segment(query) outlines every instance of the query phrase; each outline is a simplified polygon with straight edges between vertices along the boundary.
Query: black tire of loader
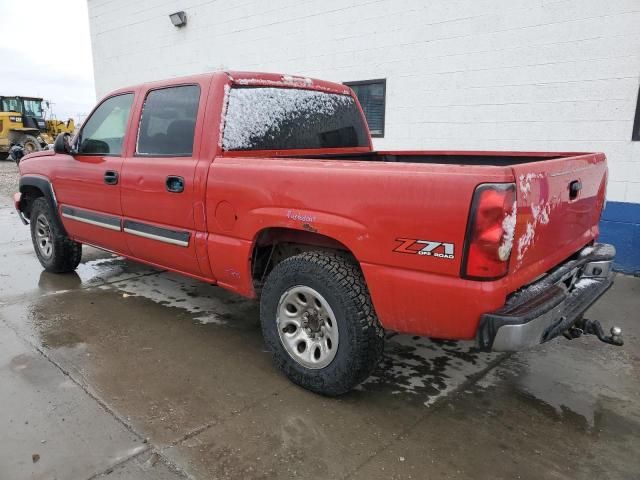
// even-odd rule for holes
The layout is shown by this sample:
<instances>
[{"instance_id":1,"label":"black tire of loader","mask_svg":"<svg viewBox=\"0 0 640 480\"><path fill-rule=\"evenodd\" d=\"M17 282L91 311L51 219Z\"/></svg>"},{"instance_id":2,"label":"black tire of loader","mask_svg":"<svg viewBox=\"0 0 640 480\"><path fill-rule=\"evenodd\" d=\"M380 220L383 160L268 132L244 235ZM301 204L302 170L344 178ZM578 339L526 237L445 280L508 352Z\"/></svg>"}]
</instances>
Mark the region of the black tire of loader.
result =
<instances>
[{"instance_id":1,"label":"black tire of loader","mask_svg":"<svg viewBox=\"0 0 640 480\"><path fill-rule=\"evenodd\" d=\"M42 150L41 146L38 140L34 136L30 135L25 135L21 142L24 148L24 152L26 156L26 154Z\"/></svg>"}]
</instances>

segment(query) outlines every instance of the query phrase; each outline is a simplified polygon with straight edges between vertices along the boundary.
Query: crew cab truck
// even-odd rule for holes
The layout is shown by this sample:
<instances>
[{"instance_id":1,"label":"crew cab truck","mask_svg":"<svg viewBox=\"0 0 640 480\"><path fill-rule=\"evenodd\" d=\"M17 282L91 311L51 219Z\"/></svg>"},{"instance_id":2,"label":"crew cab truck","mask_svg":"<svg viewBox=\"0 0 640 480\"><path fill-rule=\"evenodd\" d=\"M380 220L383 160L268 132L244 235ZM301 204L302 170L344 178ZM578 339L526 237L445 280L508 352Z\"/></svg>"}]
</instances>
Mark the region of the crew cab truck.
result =
<instances>
[{"instance_id":1,"label":"crew cab truck","mask_svg":"<svg viewBox=\"0 0 640 480\"><path fill-rule=\"evenodd\" d=\"M610 343L622 343L619 330L609 337L582 316L585 310L612 285L613 246L596 243L607 182L606 157L600 153L415 151L374 151L363 112L353 92L344 85L306 78L264 73L220 72L122 88L110 94L98 104L75 137L59 135L54 150L29 154L20 164L20 186L14 202L24 222L29 222L36 254L46 271L70 272L80 263L83 243L144 263L184 274L258 300L264 340L278 367L295 383L321 394L338 395L348 391L371 373L383 351L385 330L448 339L475 339L482 349L513 351L532 347L562 334L572 337L591 330Z\"/></svg>"}]
</instances>

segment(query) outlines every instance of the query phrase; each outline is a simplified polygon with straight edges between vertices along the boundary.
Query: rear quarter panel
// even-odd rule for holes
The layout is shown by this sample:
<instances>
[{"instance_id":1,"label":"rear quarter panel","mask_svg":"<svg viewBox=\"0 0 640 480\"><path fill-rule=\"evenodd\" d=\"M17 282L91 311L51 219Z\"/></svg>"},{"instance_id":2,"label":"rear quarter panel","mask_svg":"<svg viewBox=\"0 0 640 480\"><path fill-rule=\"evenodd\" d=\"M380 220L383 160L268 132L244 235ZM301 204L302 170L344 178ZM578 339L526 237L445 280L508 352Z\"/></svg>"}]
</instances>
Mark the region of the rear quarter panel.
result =
<instances>
[{"instance_id":1,"label":"rear quarter panel","mask_svg":"<svg viewBox=\"0 0 640 480\"><path fill-rule=\"evenodd\" d=\"M473 191L479 183L511 181L510 168L481 167L327 160L226 157L215 158L209 171L206 205L210 257L218 283L244 294L252 294L250 263L252 243L263 229L277 227L311 231L330 237L344 244L361 263L379 317L387 329L454 338L473 337L480 310L494 307L505 300L501 282L490 289L496 297L488 302L467 297L465 286L481 294L488 286L459 279L466 224ZM402 243L399 238L451 243L454 249L453 259L395 252Z\"/></svg>"}]
</instances>

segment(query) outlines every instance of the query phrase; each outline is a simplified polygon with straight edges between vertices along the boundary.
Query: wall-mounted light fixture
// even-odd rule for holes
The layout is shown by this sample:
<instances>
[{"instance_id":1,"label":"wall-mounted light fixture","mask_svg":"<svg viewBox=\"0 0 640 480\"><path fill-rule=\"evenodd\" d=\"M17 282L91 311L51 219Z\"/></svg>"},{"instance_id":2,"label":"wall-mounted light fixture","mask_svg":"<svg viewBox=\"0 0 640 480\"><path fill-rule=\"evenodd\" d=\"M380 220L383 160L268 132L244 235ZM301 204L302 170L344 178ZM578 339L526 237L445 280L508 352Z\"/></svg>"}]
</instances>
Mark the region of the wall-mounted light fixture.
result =
<instances>
[{"instance_id":1,"label":"wall-mounted light fixture","mask_svg":"<svg viewBox=\"0 0 640 480\"><path fill-rule=\"evenodd\" d=\"M184 27L187 23L187 19L186 14L184 11L179 11L169 15L170 18L173 25L180 28L180 27Z\"/></svg>"}]
</instances>

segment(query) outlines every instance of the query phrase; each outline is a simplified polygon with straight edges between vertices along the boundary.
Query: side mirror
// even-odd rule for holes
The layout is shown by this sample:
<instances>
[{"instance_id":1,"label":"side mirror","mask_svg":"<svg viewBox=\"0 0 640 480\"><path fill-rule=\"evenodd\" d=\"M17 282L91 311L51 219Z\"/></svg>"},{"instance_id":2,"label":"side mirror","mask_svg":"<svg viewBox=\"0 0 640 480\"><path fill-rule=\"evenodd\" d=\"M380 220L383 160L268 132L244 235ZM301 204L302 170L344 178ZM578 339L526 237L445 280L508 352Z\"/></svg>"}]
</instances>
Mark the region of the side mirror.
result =
<instances>
[{"instance_id":1,"label":"side mirror","mask_svg":"<svg viewBox=\"0 0 640 480\"><path fill-rule=\"evenodd\" d=\"M57 153L67 154L71 154L75 153L71 146L71 135L68 133L60 133L56 138L53 150Z\"/></svg>"}]
</instances>

